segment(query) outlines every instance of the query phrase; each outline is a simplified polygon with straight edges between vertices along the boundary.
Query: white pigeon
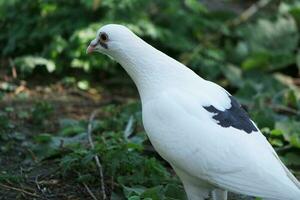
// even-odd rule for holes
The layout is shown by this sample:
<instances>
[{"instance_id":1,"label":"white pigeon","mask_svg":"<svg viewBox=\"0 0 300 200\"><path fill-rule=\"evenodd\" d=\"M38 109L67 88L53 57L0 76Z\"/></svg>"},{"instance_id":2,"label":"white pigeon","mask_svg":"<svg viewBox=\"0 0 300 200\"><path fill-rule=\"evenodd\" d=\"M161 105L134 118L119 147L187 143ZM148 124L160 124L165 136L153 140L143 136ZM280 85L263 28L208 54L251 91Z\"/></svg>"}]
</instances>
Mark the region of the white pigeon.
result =
<instances>
[{"instance_id":1,"label":"white pigeon","mask_svg":"<svg viewBox=\"0 0 300 200\"><path fill-rule=\"evenodd\" d=\"M210 197L214 200L227 200L227 191L258 197L270 200L300 200L300 183L284 165L272 147L237 101L225 89L214 83L203 79L184 65L148 44L123 25L110 24L101 27L87 49L87 53L98 52L105 54L114 59L124 68L136 84L142 103L142 115L144 127L153 146L162 157L169 162L181 180L183 184L189 200L203 200Z\"/></svg>"}]
</instances>

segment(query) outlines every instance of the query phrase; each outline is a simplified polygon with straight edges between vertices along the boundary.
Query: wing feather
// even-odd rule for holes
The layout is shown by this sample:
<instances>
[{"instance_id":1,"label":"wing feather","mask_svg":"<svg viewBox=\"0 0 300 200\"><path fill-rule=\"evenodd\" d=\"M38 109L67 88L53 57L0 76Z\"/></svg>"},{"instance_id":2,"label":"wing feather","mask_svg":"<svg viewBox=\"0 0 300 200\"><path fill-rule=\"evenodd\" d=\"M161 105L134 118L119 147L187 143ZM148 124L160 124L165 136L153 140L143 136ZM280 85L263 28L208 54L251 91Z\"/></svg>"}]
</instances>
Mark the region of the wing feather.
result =
<instances>
[{"instance_id":1,"label":"wing feather","mask_svg":"<svg viewBox=\"0 0 300 200\"><path fill-rule=\"evenodd\" d=\"M254 131L250 134L243 130L232 126L223 127L213 118L214 114L209 112L198 103L197 99L202 97L194 94L179 94L174 91L169 91L162 97L160 97L161 102L155 102L151 112L155 112L160 113L160 123L163 128L159 131L162 133L170 127L170 120L174 127L171 132L185 140L186 148L184 152L177 150L173 155L166 151L163 155L168 161L182 169L186 169L186 172L217 185L221 188L249 195L273 199L286 199L295 200L300 194L300 189L296 186L298 182L290 172L285 167L276 155L277 154L259 130ZM225 102L230 102L228 95L225 91L223 98ZM224 112L231 106L227 104L224 104ZM209 98L209 94L206 93L205 99ZM181 141L175 145L179 148ZM187 167L186 163L193 163ZM163 151L166 147L159 148ZM219 103L218 109L221 107Z\"/></svg>"}]
</instances>

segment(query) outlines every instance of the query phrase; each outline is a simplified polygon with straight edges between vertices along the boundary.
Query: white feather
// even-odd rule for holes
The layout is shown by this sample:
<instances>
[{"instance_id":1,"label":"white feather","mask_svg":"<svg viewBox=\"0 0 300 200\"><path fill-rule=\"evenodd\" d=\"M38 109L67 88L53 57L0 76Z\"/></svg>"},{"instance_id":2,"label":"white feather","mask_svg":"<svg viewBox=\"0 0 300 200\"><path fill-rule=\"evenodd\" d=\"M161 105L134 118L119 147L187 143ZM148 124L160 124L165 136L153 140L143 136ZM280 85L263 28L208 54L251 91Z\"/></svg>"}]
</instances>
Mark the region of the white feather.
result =
<instances>
[{"instance_id":1,"label":"white feather","mask_svg":"<svg viewBox=\"0 0 300 200\"><path fill-rule=\"evenodd\" d=\"M144 111L143 113L144 125L151 141L160 154L173 165L182 169L187 173L200 179L205 180L222 188L239 193L273 199L288 199L295 200L300 197L299 189L287 174L275 155L269 144L260 132L255 132L250 135L232 127L224 128L216 124L211 118L207 118L207 112L202 108L200 103L195 104L192 96L190 101L182 100L174 91L171 90L162 92L159 99L152 100L144 104Z\"/></svg>"},{"instance_id":2,"label":"white feather","mask_svg":"<svg viewBox=\"0 0 300 200\"><path fill-rule=\"evenodd\" d=\"M230 100L227 93L222 87L201 78L185 66L149 45L135 35L124 26L116 25L108 25L101 28L98 33L104 32L109 36L108 49L103 49L99 51L115 58L124 68L135 82L142 100L143 118L144 127L153 145L162 157L184 175L180 177L188 176L187 180L192 180L206 181L208 185L234 192L276 200L296 200L300 199L299 183L281 162L273 149L264 136L258 131L248 134L244 131L231 127L226 128L218 125L212 117L214 115L206 111L203 107L212 105L217 109L223 111L231 107Z\"/></svg>"}]
</instances>

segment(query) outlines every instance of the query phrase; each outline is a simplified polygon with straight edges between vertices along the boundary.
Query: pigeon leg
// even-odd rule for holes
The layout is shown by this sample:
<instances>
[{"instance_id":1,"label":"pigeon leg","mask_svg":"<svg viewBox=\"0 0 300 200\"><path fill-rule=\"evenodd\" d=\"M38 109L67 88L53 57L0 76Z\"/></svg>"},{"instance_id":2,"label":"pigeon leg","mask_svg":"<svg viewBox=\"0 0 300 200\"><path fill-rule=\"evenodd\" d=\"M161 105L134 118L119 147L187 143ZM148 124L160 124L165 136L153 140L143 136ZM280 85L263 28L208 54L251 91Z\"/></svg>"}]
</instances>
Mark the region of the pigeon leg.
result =
<instances>
[{"instance_id":1,"label":"pigeon leg","mask_svg":"<svg viewBox=\"0 0 300 200\"><path fill-rule=\"evenodd\" d=\"M188 200L209 200L209 196L211 192L213 189L210 184L197 178L191 176L184 172L184 171L173 166L173 168L179 177L182 182L186 193L188 198ZM217 200L224 200L222 199L214 199Z\"/></svg>"},{"instance_id":2,"label":"pigeon leg","mask_svg":"<svg viewBox=\"0 0 300 200\"><path fill-rule=\"evenodd\" d=\"M208 188L202 187L195 187L195 185L191 185L191 184L185 181L182 181L188 198L188 200L207 200L211 199L209 197L210 190Z\"/></svg>"},{"instance_id":3,"label":"pigeon leg","mask_svg":"<svg viewBox=\"0 0 300 200\"><path fill-rule=\"evenodd\" d=\"M225 190L218 189L214 189L212 192L212 200L227 200L227 191Z\"/></svg>"}]
</instances>

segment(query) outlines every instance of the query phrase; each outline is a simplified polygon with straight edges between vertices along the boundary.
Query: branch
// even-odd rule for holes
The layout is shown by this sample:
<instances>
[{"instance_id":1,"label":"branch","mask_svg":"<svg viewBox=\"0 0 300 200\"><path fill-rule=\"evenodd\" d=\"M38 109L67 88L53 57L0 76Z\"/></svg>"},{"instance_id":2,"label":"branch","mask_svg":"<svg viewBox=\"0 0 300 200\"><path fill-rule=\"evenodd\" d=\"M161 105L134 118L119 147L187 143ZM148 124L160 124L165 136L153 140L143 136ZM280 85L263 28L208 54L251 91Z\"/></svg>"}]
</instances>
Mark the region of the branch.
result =
<instances>
[{"instance_id":1,"label":"branch","mask_svg":"<svg viewBox=\"0 0 300 200\"><path fill-rule=\"evenodd\" d=\"M239 15L238 18L234 19L231 24L235 26L237 26L246 21L254 15L261 9L267 6L273 0L261 0L256 3L255 3Z\"/></svg>"},{"instance_id":2,"label":"branch","mask_svg":"<svg viewBox=\"0 0 300 200\"><path fill-rule=\"evenodd\" d=\"M85 183L83 183L84 186L89 194L92 198L94 200L98 200L96 197Z\"/></svg>"},{"instance_id":3,"label":"branch","mask_svg":"<svg viewBox=\"0 0 300 200\"><path fill-rule=\"evenodd\" d=\"M131 115L125 128L123 134L126 140L127 138L128 140L128 138L133 132L134 119L135 118Z\"/></svg>"},{"instance_id":4,"label":"branch","mask_svg":"<svg viewBox=\"0 0 300 200\"><path fill-rule=\"evenodd\" d=\"M285 113L287 114L300 115L300 112L298 110L288 107L280 105L271 105L270 107L276 112Z\"/></svg>"},{"instance_id":5,"label":"branch","mask_svg":"<svg viewBox=\"0 0 300 200\"><path fill-rule=\"evenodd\" d=\"M16 67L14 63L13 59L9 58L9 63L11 67L12 72L12 76L15 80L17 77L17 72Z\"/></svg>"},{"instance_id":6,"label":"branch","mask_svg":"<svg viewBox=\"0 0 300 200\"><path fill-rule=\"evenodd\" d=\"M87 131L88 140L91 148L93 150L95 149L95 145L94 145L92 137L93 126L93 122L95 118L100 111L100 109L96 109L98 110L94 110L90 116ZM108 199L107 198L105 191L105 187L103 174L103 170L102 166L100 162L100 160L97 154L94 157L96 164L98 168L99 175L101 184L101 191L100 191L102 195L102 199L104 200Z\"/></svg>"},{"instance_id":7,"label":"branch","mask_svg":"<svg viewBox=\"0 0 300 200\"><path fill-rule=\"evenodd\" d=\"M37 197L35 198L40 198L40 196L34 193L29 192L20 188L16 188L11 186L5 185L1 183L0 182L0 186L7 189L16 191L20 192L24 194L26 194L30 196Z\"/></svg>"}]
</instances>

